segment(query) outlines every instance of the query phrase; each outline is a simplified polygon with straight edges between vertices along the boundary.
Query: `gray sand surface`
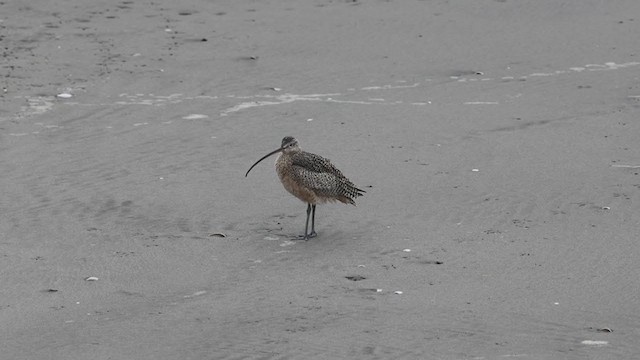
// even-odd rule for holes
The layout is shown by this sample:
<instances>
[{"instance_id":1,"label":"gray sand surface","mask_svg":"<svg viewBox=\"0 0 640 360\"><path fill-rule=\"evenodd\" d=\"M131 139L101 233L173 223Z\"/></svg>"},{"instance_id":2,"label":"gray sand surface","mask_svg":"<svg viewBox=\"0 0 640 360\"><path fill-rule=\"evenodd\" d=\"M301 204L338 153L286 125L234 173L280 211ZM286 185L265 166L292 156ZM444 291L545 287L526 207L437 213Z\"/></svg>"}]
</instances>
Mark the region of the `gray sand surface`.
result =
<instances>
[{"instance_id":1,"label":"gray sand surface","mask_svg":"<svg viewBox=\"0 0 640 360\"><path fill-rule=\"evenodd\" d=\"M640 359L640 2L583 0L375 1L119 1L1 1L0 6L1 83L0 104L0 325L1 359ZM368 193L354 207L337 204L319 205L316 218L317 239L290 241L304 229L305 205L284 191L269 159L244 176L252 162L278 146L285 135L295 136L306 150L325 156Z\"/></svg>"}]
</instances>

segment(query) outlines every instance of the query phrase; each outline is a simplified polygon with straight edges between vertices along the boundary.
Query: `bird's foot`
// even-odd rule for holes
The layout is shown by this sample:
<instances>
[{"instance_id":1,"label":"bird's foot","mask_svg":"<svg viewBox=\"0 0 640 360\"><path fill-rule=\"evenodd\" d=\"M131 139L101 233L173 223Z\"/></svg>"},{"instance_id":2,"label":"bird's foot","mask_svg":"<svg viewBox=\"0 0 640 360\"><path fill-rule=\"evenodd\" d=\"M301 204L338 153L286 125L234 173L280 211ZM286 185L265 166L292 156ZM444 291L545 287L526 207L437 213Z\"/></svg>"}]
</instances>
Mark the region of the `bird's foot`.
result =
<instances>
[{"instance_id":1,"label":"bird's foot","mask_svg":"<svg viewBox=\"0 0 640 360\"><path fill-rule=\"evenodd\" d=\"M299 235L295 238L299 240L304 240L306 241L317 236L317 233L314 231L311 232L311 233L303 235Z\"/></svg>"}]
</instances>

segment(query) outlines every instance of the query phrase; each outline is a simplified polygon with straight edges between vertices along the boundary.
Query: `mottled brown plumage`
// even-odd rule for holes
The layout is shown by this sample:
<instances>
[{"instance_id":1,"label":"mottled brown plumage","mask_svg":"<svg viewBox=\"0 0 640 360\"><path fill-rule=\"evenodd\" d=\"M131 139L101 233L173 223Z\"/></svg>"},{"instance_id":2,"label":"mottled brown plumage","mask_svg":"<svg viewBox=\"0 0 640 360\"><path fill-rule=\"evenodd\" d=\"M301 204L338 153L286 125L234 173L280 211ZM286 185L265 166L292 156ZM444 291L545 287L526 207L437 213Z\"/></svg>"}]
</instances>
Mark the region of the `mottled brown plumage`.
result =
<instances>
[{"instance_id":1,"label":"mottled brown plumage","mask_svg":"<svg viewBox=\"0 0 640 360\"><path fill-rule=\"evenodd\" d=\"M280 153L279 157L276 162L276 171L283 185L288 192L307 203L307 216L304 239L316 236L314 228L315 210L316 204L337 201L355 206L355 198L362 196L365 191L358 188L333 165L330 160L314 154L306 152L300 149L298 142L295 138L288 136L283 139L280 148L266 155L253 164L246 174L262 160L276 153ZM311 233L307 233L309 216L313 212Z\"/></svg>"}]
</instances>

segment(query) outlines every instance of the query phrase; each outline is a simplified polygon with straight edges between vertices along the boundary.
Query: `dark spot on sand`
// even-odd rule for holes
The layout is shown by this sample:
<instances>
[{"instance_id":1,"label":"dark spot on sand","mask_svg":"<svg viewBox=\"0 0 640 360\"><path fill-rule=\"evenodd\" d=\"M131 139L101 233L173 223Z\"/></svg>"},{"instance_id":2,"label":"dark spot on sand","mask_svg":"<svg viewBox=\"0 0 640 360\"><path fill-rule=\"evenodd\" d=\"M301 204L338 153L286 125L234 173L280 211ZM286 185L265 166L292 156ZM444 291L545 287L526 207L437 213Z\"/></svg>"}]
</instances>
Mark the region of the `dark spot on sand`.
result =
<instances>
[{"instance_id":1,"label":"dark spot on sand","mask_svg":"<svg viewBox=\"0 0 640 360\"><path fill-rule=\"evenodd\" d=\"M205 38L195 38L193 39L186 39L183 41L188 42L206 42L209 40Z\"/></svg>"},{"instance_id":2,"label":"dark spot on sand","mask_svg":"<svg viewBox=\"0 0 640 360\"><path fill-rule=\"evenodd\" d=\"M359 275L349 275L351 276L346 276L345 278L352 281L358 281L365 280L366 278L366 277Z\"/></svg>"},{"instance_id":3,"label":"dark spot on sand","mask_svg":"<svg viewBox=\"0 0 640 360\"><path fill-rule=\"evenodd\" d=\"M258 56L240 56L242 57L237 57L236 60L241 61L253 62L259 58Z\"/></svg>"},{"instance_id":4,"label":"dark spot on sand","mask_svg":"<svg viewBox=\"0 0 640 360\"><path fill-rule=\"evenodd\" d=\"M420 260L416 262L424 265L440 265L444 263L442 261L432 260Z\"/></svg>"},{"instance_id":5,"label":"dark spot on sand","mask_svg":"<svg viewBox=\"0 0 640 360\"><path fill-rule=\"evenodd\" d=\"M448 72L448 76L453 77L459 77L477 75L482 75L483 73L478 71L468 70L455 70L449 73Z\"/></svg>"}]
</instances>

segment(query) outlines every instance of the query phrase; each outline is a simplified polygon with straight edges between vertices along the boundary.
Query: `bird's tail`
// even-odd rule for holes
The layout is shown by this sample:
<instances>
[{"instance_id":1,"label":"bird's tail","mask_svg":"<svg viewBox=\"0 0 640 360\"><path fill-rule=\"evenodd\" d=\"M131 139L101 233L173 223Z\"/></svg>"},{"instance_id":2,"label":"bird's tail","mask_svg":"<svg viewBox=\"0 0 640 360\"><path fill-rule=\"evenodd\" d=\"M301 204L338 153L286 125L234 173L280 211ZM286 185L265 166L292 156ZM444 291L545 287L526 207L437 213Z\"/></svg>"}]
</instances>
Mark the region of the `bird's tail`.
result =
<instances>
[{"instance_id":1,"label":"bird's tail","mask_svg":"<svg viewBox=\"0 0 640 360\"><path fill-rule=\"evenodd\" d=\"M354 200L358 197L362 196L367 192L354 186L353 184L349 183L350 184L345 184L342 195L338 197L338 200L346 204L350 204L356 206L356 204Z\"/></svg>"}]
</instances>

